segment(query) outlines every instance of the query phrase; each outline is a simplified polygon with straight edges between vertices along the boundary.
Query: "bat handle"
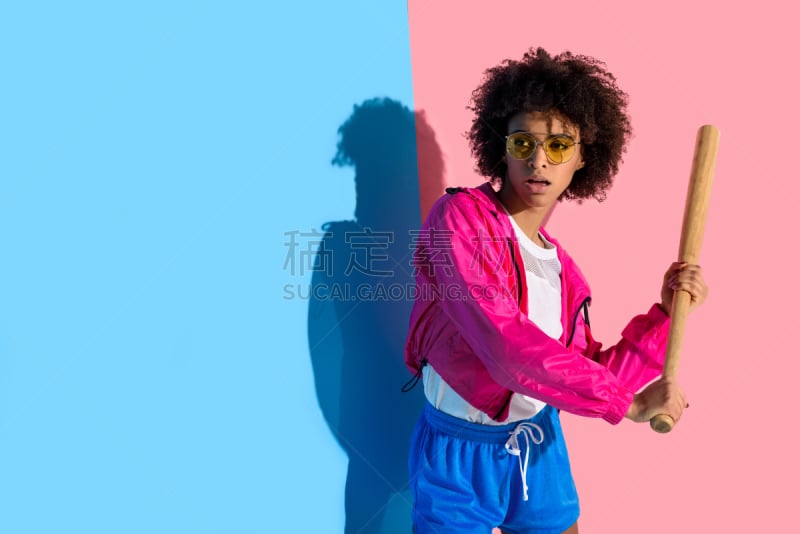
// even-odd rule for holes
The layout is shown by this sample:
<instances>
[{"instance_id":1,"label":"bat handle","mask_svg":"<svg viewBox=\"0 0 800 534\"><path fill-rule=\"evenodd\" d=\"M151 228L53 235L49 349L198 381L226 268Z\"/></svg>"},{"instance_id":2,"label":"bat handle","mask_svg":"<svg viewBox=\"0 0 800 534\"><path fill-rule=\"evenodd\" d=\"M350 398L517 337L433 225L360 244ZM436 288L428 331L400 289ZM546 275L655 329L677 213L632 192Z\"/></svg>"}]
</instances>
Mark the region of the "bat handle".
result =
<instances>
[{"instance_id":1,"label":"bat handle","mask_svg":"<svg viewBox=\"0 0 800 534\"><path fill-rule=\"evenodd\" d=\"M691 294L684 290L674 291L670 315L671 319L665 358L665 362L662 377L675 379L677 375L680 352L691 301ZM650 425L653 430L660 433L669 433L675 425L673 418L666 414L659 414L650 419Z\"/></svg>"},{"instance_id":2,"label":"bat handle","mask_svg":"<svg viewBox=\"0 0 800 534\"><path fill-rule=\"evenodd\" d=\"M660 414L653 417L650 421L650 425L653 430L659 433L667 433L671 431L675 423L673 419L668 415L664 414Z\"/></svg>"}]
</instances>

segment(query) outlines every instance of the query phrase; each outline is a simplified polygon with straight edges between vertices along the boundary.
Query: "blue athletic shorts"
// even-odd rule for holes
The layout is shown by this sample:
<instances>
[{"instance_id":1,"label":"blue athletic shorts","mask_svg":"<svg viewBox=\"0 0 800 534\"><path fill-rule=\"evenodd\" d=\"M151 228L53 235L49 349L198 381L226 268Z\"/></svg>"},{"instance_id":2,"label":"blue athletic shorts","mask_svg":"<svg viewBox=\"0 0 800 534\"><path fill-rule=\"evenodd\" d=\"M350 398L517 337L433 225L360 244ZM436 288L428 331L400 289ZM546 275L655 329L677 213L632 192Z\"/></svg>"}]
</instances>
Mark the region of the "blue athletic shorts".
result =
<instances>
[{"instance_id":1,"label":"blue athletic shorts","mask_svg":"<svg viewBox=\"0 0 800 534\"><path fill-rule=\"evenodd\" d=\"M549 406L527 421L498 426L476 424L448 415L427 403L416 425L412 438L409 459L410 480L414 503L412 512L415 534L437 533L488 534L494 526L510 533L560 534L578 520L579 505L557 410ZM526 475L528 500L523 499L526 491L522 476L524 470ZM527 450L528 456L527 468L523 467Z\"/></svg>"}]
</instances>

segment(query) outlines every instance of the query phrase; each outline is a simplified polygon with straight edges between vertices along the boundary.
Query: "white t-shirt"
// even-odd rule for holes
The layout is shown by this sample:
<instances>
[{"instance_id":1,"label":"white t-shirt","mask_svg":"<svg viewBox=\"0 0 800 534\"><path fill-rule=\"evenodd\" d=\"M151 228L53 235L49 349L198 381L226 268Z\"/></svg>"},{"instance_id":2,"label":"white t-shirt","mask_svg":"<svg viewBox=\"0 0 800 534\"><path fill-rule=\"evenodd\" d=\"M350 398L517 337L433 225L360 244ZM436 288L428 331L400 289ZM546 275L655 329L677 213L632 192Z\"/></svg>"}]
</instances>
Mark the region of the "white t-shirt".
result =
<instances>
[{"instance_id":1,"label":"white t-shirt","mask_svg":"<svg viewBox=\"0 0 800 534\"><path fill-rule=\"evenodd\" d=\"M545 244L546 248L539 247L522 231L513 219L509 216L518 241L525 269L529 303L528 316L541 330L554 339L560 339L563 330L561 322L561 265L557 255L557 249L540 234L539 236ZM494 425L511 423L517 421L528 419L545 407L546 403L521 394L513 394L507 420L502 423L493 420L490 416L471 405L446 384L429 364L423 367L423 381L426 398L436 408L450 415L475 423Z\"/></svg>"}]
</instances>

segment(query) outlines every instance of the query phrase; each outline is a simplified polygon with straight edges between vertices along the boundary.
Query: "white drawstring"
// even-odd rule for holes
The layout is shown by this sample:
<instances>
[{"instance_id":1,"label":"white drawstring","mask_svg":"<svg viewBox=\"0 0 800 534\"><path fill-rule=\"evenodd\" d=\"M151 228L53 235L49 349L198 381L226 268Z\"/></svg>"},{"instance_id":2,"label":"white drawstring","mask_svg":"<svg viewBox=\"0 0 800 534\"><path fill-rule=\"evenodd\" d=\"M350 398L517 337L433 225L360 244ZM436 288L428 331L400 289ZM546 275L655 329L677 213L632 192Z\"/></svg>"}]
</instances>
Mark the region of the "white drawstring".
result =
<instances>
[{"instance_id":1,"label":"white drawstring","mask_svg":"<svg viewBox=\"0 0 800 534\"><path fill-rule=\"evenodd\" d=\"M516 426L513 430L509 432L511 435L504 446L509 453L518 457L523 485L523 491L524 501L528 500L527 472L531 442L537 445L541 444L545 438L542 429L536 423L524 422ZM524 465L522 458L518 438L520 434L525 438L525 454ZM538 433L538 439L534 434L535 429Z\"/></svg>"}]
</instances>

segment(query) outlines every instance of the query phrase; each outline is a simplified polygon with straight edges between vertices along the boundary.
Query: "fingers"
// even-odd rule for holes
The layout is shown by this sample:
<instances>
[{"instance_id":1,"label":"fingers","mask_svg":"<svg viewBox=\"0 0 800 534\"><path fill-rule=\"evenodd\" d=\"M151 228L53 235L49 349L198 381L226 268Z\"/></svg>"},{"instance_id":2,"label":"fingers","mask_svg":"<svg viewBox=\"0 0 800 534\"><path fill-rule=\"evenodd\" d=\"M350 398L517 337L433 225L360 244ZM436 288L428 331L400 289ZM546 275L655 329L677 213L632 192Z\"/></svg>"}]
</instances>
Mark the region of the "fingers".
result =
<instances>
[{"instance_id":1,"label":"fingers","mask_svg":"<svg viewBox=\"0 0 800 534\"><path fill-rule=\"evenodd\" d=\"M689 265L684 262L673 262L668 268L664 276L664 280L667 281L680 271L684 266Z\"/></svg>"},{"instance_id":2,"label":"fingers","mask_svg":"<svg viewBox=\"0 0 800 534\"><path fill-rule=\"evenodd\" d=\"M708 287L703 276L703 270L701 266L677 261L671 264L664 275L664 282L661 287L661 306L668 314L672 308L672 298L676 291L685 291L690 294L689 309L692 310L704 302L708 296Z\"/></svg>"},{"instance_id":3,"label":"fingers","mask_svg":"<svg viewBox=\"0 0 800 534\"><path fill-rule=\"evenodd\" d=\"M656 410L660 413L667 413L677 424L687 404L685 394L675 381L669 378L662 378L661 403L660 408L664 411Z\"/></svg>"},{"instance_id":4,"label":"fingers","mask_svg":"<svg viewBox=\"0 0 800 534\"><path fill-rule=\"evenodd\" d=\"M675 262L670 267L665 275L665 286L674 291L687 291L691 296L691 306L694 307L704 302L708 295L708 287L704 279L702 269L699 265Z\"/></svg>"},{"instance_id":5,"label":"fingers","mask_svg":"<svg viewBox=\"0 0 800 534\"><path fill-rule=\"evenodd\" d=\"M673 417L676 423L677 423L684 411L688 406L684 392L678 387L678 396L676 400L675 405L673 409L677 414L677 418Z\"/></svg>"},{"instance_id":6,"label":"fingers","mask_svg":"<svg viewBox=\"0 0 800 534\"><path fill-rule=\"evenodd\" d=\"M677 423L680 419L684 410L687 406L686 396L674 379L662 377L646 387L641 393L636 395L634 404L629 412L628 417L637 422L645 422L660 414L668 415Z\"/></svg>"}]
</instances>

